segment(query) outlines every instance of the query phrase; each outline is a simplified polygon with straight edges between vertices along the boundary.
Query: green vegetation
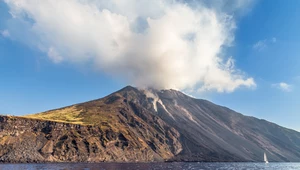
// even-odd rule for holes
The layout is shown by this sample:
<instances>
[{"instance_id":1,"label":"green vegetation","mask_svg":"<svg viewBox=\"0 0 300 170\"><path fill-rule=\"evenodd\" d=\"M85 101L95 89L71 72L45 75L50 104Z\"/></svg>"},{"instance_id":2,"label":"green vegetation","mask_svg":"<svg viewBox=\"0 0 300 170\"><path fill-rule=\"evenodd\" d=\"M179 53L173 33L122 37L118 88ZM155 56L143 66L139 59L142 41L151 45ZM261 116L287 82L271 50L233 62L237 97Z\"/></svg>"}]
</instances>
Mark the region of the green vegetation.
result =
<instances>
[{"instance_id":1,"label":"green vegetation","mask_svg":"<svg viewBox=\"0 0 300 170\"><path fill-rule=\"evenodd\" d=\"M124 107L123 98L118 96L113 96L110 98L105 98L102 100L97 100L80 104L75 105L53 110L48 111L40 113L23 116L23 118L27 118L41 120L53 121L57 122L77 124L84 125L94 125L99 126L102 131L112 131L118 133L128 134L126 129L128 128L126 124L121 123L119 115L121 109ZM109 100L110 104L106 104Z\"/></svg>"},{"instance_id":2,"label":"green vegetation","mask_svg":"<svg viewBox=\"0 0 300 170\"><path fill-rule=\"evenodd\" d=\"M26 118L53 121L65 123L68 123L84 125L97 125L103 130L110 129L117 132L125 127L121 126L117 115L119 112L119 108L122 108L121 103L117 100L111 105L106 104L102 101L98 101L88 102L83 104L75 105L63 108L48 111L40 113L23 116L21 117Z\"/></svg>"},{"instance_id":3,"label":"green vegetation","mask_svg":"<svg viewBox=\"0 0 300 170\"><path fill-rule=\"evenodd\" d=\"M28 115L22 117L29 118L42 120L46 120L55 121L68 123L81 124L86 124L81 120L83 119L80 115L80 114L82 111L83 110L79 110L74 106L70 106L72 107L67 107L62 109L54 110L49 111L36 114Z\"/></svg>"}]
</instances>

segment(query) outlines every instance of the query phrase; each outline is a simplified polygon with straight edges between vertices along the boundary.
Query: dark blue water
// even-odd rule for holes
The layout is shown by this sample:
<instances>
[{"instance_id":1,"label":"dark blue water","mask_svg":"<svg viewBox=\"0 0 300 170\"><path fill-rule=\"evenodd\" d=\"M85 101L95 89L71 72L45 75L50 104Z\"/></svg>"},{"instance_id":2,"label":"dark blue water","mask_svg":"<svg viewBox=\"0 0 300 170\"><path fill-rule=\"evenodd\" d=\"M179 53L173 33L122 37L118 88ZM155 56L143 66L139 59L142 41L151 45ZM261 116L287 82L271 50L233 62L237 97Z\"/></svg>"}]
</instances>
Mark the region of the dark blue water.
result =
<instances>
[{"instance_id":1,"label":"dark blue water","mask_svg":"<svg viewBox=\"0 0 300 170\"><path fill-rule=\"evenodd\" d=\"M38 164L0 164L0 169L3 170L158 170L162 169L171 170L203 170L207 169L212 170L300 170L300 163L271 163L267 164L263 163L186 163L183 162L179 163L60 163Z\"/></svg>"}]
</instances>

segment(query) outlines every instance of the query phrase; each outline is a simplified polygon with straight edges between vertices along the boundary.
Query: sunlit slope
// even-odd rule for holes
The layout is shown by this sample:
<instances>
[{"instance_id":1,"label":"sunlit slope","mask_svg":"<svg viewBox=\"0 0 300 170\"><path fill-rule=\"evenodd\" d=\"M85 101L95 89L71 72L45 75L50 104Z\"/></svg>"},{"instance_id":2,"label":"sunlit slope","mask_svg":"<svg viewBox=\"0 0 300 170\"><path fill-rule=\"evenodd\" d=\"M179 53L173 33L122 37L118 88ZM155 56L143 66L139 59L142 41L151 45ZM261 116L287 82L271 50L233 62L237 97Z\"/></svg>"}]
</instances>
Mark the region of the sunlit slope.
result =
<instances>
[{"instance_id":1,"label":"sunlit slope","mask_svg":"<svg viewBox=\"0 0 300 170\"><path fill-rule=\"evenodd\" d=\"M86 123L82 121L82 116L80 115L81 111L74 106L69 107L63 108L61 109L53 110L36 114L33 114L24 116L22 117L29 118L43 120L48 120L62 122L78 124L86 124Z\"/></svg>"}]
</instances>

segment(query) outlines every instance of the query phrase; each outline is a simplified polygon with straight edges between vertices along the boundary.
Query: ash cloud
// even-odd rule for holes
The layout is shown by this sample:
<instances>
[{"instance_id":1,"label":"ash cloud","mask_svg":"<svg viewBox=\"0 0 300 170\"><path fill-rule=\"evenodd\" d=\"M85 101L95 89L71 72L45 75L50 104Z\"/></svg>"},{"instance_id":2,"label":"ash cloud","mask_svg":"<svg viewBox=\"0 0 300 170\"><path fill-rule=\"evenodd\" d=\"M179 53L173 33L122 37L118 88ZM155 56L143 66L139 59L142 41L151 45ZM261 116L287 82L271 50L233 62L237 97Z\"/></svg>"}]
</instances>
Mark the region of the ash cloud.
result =
<instances>
[{"instance_id":1,"label":"ash cloud","mask_svg":"<svg viewBox=\"0 0 300 170\"><path fill-rule=\"evenodd\" d=\"M98 0L62 0L58 1L48 0L39 1L35 0L5 0L10 9L11 16L11 23L20 27L18 35L25 35L16 37L10 32L13 39L23 42L28 42L31 47L35 47L45 53L55 63L63 62L82 63L94 63L96 67L110 75L128 80L128 83L141 87L149 87L161 89L190 89L202 91L213 90L220 92L231 92L241 86L252 87L256 86L254 79L246 76L243 72L234 67L234 59L224 57L224 49L232 45L234 38L235 23L234 17L221 10L220 6L214 9L213 4L208 5L201 1L193 1L155 0ZM241 6L242 1L236 1L232 8L237 8Z\"/></svg>"}]
</instances>

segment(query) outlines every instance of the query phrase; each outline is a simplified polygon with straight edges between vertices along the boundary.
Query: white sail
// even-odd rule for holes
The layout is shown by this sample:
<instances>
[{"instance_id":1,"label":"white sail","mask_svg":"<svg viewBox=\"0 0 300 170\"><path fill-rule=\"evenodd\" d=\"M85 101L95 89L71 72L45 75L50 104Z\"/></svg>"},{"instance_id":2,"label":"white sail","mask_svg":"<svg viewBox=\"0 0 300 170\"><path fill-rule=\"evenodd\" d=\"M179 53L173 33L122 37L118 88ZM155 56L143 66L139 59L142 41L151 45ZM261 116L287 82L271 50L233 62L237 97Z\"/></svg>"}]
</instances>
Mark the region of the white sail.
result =
<instances>
[{"instance_id":1,"label":"white sail","mask_svg":"<svg viewBox=\"0 0 300 170\"><path fill-rule=\"evenodd\" d=\"M264 162L267 163L268 163L268 161L266 153L264 151Z\"/></svg>"}]
</instances>

